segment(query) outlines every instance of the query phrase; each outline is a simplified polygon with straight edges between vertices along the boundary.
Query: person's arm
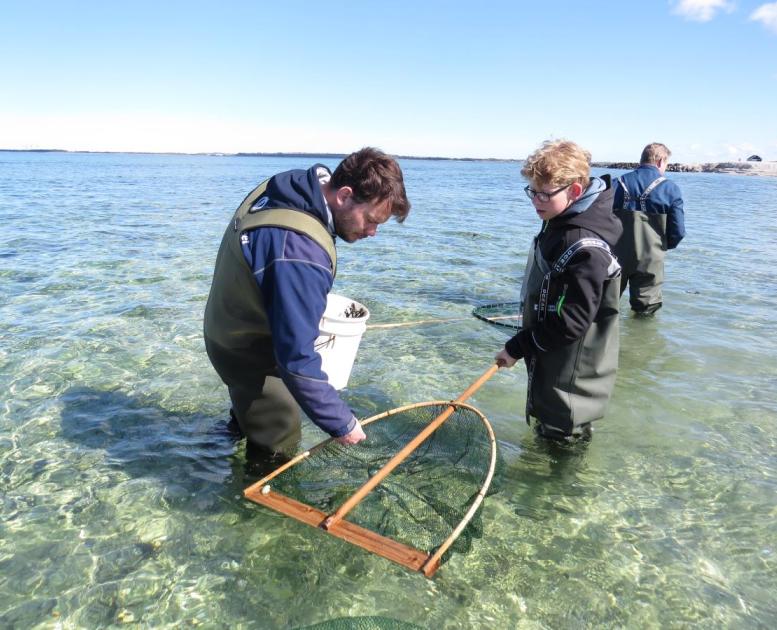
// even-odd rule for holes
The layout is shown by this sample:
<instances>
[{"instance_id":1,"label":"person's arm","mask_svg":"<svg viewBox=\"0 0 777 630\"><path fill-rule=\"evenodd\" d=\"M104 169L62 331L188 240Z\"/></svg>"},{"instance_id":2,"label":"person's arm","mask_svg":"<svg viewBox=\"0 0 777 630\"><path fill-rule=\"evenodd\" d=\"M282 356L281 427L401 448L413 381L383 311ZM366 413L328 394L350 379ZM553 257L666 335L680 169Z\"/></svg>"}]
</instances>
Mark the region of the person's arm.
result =
<instances>
[{"instance_id":1,"label":"person's arm","mask_svg":"<svg viewBox=\"0 0 777 630\"><path fill-rule=\"evenodd\" d=\"M350 409L330 384L321 367L321 357L313 346L319 334L319 323L326 306L327 295L332 283L328 258L322 249L309 238L281 228L263 228L255 247L267 248L273 252L265 266L255 272L264 300L272 335L276 362L280 376L303 411L318 427L343 443L356 443L365 437L360 425Z\"/></svg>"},{"instance_id":2,"label":"person's arm","mask_svg":"<svg viewBox=\"0 0 777 630\"><path fill-rule=\"evenodd\" d=\"M678 186L674 185L675 191L670 209L667 214L667 249L675 249L685 235L684 215L683 202Z\"/></svg>"}]
</instances>

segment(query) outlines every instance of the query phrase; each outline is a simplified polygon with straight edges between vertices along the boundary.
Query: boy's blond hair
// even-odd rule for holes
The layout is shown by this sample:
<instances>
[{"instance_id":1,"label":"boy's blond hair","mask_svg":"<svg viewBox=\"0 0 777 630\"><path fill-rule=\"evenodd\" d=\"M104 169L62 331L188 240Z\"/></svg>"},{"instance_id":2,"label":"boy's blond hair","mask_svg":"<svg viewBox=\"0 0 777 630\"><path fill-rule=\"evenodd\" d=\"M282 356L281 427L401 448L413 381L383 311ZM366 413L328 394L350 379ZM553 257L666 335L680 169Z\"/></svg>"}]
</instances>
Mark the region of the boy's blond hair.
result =
<instances>
[{"instance_id":1,"label":"boy's blond hair","mask_svg":"<svg viewBox=\"0 0 777 630\"><path fill-rule=\"evenodd\" d=\"M547 185L560 186L577 182L587 186L590 175L591 154L575 143L567 140L547 140L525 160L521 173L529 181L536 186Z\"/></svg>"}]
</instances>

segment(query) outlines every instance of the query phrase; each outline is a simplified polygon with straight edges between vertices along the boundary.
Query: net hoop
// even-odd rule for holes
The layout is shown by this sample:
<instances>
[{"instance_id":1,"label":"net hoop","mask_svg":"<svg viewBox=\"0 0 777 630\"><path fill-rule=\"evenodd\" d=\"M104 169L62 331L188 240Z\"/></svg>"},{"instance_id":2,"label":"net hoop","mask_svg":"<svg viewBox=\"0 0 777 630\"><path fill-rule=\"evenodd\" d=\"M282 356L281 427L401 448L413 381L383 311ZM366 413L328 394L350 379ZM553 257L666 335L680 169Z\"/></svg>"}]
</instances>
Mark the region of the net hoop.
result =
<instances>
[{"instance_id":1,"label":"net hoop","mask_svg":"<svg viewBox=\"0 0 777 630\"><path fill-rule=\"evenodd\" d=\"M426 552L407 547L377 533L368 530L358 531L358 538L343 532L327 529L332 534L405 566L420 571L427 577L432 577L441 564L442 557L463 531L475 515L486 495L493 479L497 460L497 448L495 434L489 421L478 409L466 403L446 400L436 400L408 404L388 410L361 420L360 424L364 427L397 414L422 407L441 406L466 409L474 413L482 423L487 433L490 447L490 459L487 473L481 486L460 522L454 527L450 535L432 552ZM270 495L283 496L271 491L269 482L285 471L306 459L336 439L330 437L296 456L244 490L244 496L250 500L267 506L317 527L322 527L324 521L316 523L310 519L311 507L299 504L305 511L305 518L301 518L292 511L281 510L277 499L269 499ZM391 553L389 542L416 553L408 561L402 560L407 554ZM341 524L347 524L349 528L357 527L342 519ZM365 536L376 544L365 544Z\"/></svg>"},{"instance_id":2,"label":"net hoop","mask_svg":"<svg viewBox=\"0 0 777 630\"><path fill-rule=\"evenodd\" d=\"M520 302L496 302L480 305L474 308L472 312L473 316L492 325L507 328L513 330L519 330L522 316L519 312L514 315L501 315L493 317L485 314L488 309L513 309L517 311L520 306ZM507 320L513 320L512 322Z\"/></svg>"}]
</instances>

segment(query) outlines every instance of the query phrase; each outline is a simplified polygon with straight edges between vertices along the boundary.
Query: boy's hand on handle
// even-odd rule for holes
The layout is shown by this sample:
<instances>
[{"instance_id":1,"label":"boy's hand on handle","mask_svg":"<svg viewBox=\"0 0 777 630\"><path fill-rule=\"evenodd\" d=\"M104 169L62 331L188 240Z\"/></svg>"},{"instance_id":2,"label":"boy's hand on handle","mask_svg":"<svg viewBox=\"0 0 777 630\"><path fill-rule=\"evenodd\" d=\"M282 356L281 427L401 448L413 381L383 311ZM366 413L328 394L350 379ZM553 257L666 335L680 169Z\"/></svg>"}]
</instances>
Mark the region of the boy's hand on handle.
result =
<instances>
[{"instance_id":1,"label":"boy's hand on handle","mask_svg":"<svg viewBox=\"0 0 777 630\"><path fill-rule=\"evenodd\" d=\"M363 430L360 424L357 420L354 428L346 435L335 438L335 441L343 445L354 445L366 439L366 435Z\"/></svg>"},{"instance_id":2,"label":"boy's hand on handle","mask_svg":"<svg viewBox=\"0 0 777 630\"><path fill-rule=\"evenodd\" d=\"M497 365L501 368L509 368L513 366L517 361L517 359L513 357L503 348L495 357L495 361Z\"/></svg>"}]
</instances>

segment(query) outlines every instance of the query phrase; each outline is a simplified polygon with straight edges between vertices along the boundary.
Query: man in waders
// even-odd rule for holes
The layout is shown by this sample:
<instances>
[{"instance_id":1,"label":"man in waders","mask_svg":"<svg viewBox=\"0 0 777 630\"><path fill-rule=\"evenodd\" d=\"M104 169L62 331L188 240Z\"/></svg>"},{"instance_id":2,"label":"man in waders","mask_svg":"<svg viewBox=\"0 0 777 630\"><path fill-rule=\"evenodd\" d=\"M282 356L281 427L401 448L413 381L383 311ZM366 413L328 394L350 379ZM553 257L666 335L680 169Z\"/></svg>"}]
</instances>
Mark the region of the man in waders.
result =
<instances>
[{"instance_id":1,"label":"man in waders","mask_svg":"<svg viewBox=\"0 0 777 630\"><path fill-rule=\"evenodd\" d=\"M254 189L241 204L228 224L217 256L211 289L204 314L204 336L207 353L216 371L229 389L232 422L247 439L247 453L255 460L281 460L297 447L300 435L299 406L317 426L343 444L356 444L366 437L356 417L328 381L314 345L336 271L335 236L349 243L375 235L378 227L392 216L403 222L410 209L400 168L395 160L375 148L365 148L346 157L333 172L319 163L306 170L294 170L277 174Z\"/></svg>"},{"instance_id":2,"label":"man in waders","mask_svg":"<svg viewBox=\"0 0 777 630\"><path fill-rule=\"evenodd\" d=\"M524 188L542 222L540 232L534 239L525 271L521 291L523 326L495 357L499 366L510 367L523 357L528 371L526 419L534 418L536 433L545 438L569 441L591 437L591 422L604 416L614 385L618 360L618 312L620 267L610 249L620 236L622 228L612 211L613 195L609 176L590 177L590 154L572 141L547 141L527 159L521 173L530 183Z\"/></svg>"},{"instance_id":3,"label":"man in waders","mask_svg":"<svg viewBox=\"0 0 777 630\"><path fill-rule=\"evenodd\" d=\"M641 315L652 315L662 306L662 286L664 278L664 260L666 250L676 248L685 235L683 201L679 187L664 176L671 153L665 145L653 142L644 148L638 168L618 178L615 188L615 213L622 221L623 235L613 249L622 267L621 284L620 290L622 295L628 285L631 309Z\"/></svg>"}]
</instances>

